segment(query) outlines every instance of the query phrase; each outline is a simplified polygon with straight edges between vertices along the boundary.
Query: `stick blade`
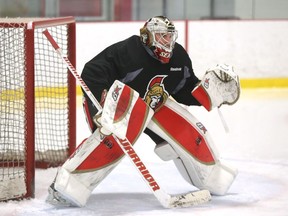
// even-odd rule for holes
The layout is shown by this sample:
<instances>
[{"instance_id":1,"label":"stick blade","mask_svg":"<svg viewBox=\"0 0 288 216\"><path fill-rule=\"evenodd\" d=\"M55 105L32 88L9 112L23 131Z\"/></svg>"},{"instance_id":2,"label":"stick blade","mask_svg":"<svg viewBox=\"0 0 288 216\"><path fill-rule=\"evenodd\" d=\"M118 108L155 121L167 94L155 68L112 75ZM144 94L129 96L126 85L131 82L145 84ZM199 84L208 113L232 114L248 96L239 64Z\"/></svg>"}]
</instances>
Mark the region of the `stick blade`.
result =
<instances>
[{"instance_id":1,"label":"stick blade","mask_svg":"<svg viewBox=\"0 0 288 216\"><path fill-rule=\"evenodd\" d=\"M181 194L173 196L171 196L171 200L168 206L168 208L185 207L187 207L199 205L209 202L211 199L211 195L209 191L207 190L200 190L198 191L185 194Z\"/></svg>"}]
</instances>

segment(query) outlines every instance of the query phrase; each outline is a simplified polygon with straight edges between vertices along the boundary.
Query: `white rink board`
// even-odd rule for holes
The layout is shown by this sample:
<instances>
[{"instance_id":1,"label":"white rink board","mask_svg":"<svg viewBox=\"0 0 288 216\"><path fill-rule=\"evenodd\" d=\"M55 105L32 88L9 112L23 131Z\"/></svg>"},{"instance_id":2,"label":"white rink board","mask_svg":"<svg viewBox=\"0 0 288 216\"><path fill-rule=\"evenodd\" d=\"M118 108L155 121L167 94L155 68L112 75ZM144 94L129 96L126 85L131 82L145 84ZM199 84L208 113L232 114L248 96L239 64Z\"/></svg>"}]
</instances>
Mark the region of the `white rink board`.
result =
<instances>
[{"instance_id":1,"label":"white rink board","mask_svg":"<svg viewBox=\"0 0 288 216\"><path fill-rule=\"evenodd\" d=\"M243 78L280 77L288 77L288 59L287 55L288 51L288 21L214 21L206 22L189 22L189 45L188 49L193 61L195 70L203 73L207 68L207 66L212 66L220 61L234 66L238 74Z\"/></svg>"},{"instance_id":2,"label":"white rink board","mask_svg":"<svg viewBox=\"0 0 288 216\"><path fill-rule=\"evenodd\" d=\"M262 20L264 21L189 21L188 40L188 52L192 59L194 69L197 76L201 77L206 69L218 63L225 63L233 65L241 78L278 77L288 77L288 58L286 54L288 51L288 21L285 20L273 21ZM109 22L87 23L77 23L76 31L77 49L77 70L81 73L85 63L109 45L116 42L124 39L132 35L139 35L139 29L143 26L144 22ZM178 42L185 47L185 21L177 21L175 24L179 34Z\"/></svg>"}]
</instances>

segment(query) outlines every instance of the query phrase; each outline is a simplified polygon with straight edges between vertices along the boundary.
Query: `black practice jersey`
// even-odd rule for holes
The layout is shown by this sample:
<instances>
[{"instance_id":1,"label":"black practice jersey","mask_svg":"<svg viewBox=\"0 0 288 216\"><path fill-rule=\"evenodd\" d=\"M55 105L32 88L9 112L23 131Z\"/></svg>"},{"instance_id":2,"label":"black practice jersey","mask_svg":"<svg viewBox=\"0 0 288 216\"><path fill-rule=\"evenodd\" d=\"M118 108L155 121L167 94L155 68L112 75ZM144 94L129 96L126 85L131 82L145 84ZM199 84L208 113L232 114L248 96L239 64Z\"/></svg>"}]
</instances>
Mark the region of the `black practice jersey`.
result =
<instances>
[{"instance_id":1,"label":"black practice jersey","mask_svg":"<svg viewBox=\"0 0 288 216\"><path fill-rule=\"evenodd\" d=\"M176 42L170 62L166 64L164 64L150 55L140 40L139 36L131 36L131 37L123 41L113 44L105 49L91 60L86 63L81 75L82 78L86 84L98 100L100 100L103 89L109 89L115 80L118 80L126 84L138 92L141 98L143 98L149 106L155 110L163 104L170 95L178 102L187 105L200 105L198 101L191 95L191 92L199 81L199 79L194 74L191 61L187 53L181 45Z\"/></svg>"}]
</instances>

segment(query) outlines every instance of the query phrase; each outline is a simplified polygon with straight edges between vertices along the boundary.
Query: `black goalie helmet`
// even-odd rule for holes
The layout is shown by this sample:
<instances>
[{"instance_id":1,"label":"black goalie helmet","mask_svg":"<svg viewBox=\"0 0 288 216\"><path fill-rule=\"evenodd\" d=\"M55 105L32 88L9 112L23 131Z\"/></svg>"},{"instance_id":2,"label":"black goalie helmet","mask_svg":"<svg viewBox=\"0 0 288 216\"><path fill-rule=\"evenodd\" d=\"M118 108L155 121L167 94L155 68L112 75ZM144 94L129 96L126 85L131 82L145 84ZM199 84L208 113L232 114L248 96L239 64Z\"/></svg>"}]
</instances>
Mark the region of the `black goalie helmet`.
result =
<instances>
[{"instance_id":1,"label":"black goalie helmet","mask_svg":"<svg viewBox=\"0 0 288 216\"><path fill-rule=\"evenodd\" d=\"M163 63L168 63L172 55L172 53L178 34L177 30L176 30L174 25L167 17L163 16L155 16L155 17L148 19L144 25L140 30L140 37L143 44L151 49L156 58Z\"/></svg>"}]
</instances>

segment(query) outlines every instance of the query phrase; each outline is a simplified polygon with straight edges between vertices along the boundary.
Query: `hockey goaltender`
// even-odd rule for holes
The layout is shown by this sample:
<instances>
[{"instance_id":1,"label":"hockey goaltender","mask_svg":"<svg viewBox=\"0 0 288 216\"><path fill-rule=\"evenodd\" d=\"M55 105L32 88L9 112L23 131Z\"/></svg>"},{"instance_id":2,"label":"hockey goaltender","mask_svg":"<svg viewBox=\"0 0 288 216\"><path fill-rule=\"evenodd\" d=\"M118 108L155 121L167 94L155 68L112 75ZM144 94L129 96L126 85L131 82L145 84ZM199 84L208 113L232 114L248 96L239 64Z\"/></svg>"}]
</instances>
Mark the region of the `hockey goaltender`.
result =
<instances>
[{"instance_id":1,"label":"hockey goaltender","mask_svg":"<svg viewBox=\"0 0 288 216\"><path fill-rule=\"evenodd\" d=\"M231 66L224 64L218 64L213 68L208 69L200 81L194 74L191 60L184 48L176 42L178 33L174 25L166 16L156 16L147 20L140 30L140 36L135 35L109 46L85 64L81 77L103 108L99 111L89 98L83 88L84 97L83 104L87 122L92 134L80 144L76 150L59 169L55 178L48 190L47 202L54 205L75 206L84 206L92 192L99 184L120 162L125 154L129 156L148 184L162 204L167 201L166 207L188 206L199 203L211 195L225 195L237 174L237 170L220 160L216 147L204 125L181 105L194 106L202 106L209 111L224 104L232 105L238 100L240 93L239 79ZM203 191L209 191L203 194L191 193L179 196L165 196L160 192L160 187L145 166L134 150L133 145L144 131L155 143L155 152L163 161L173 160L180 173L187 182Z\"/></svg>"}]
</instances>

